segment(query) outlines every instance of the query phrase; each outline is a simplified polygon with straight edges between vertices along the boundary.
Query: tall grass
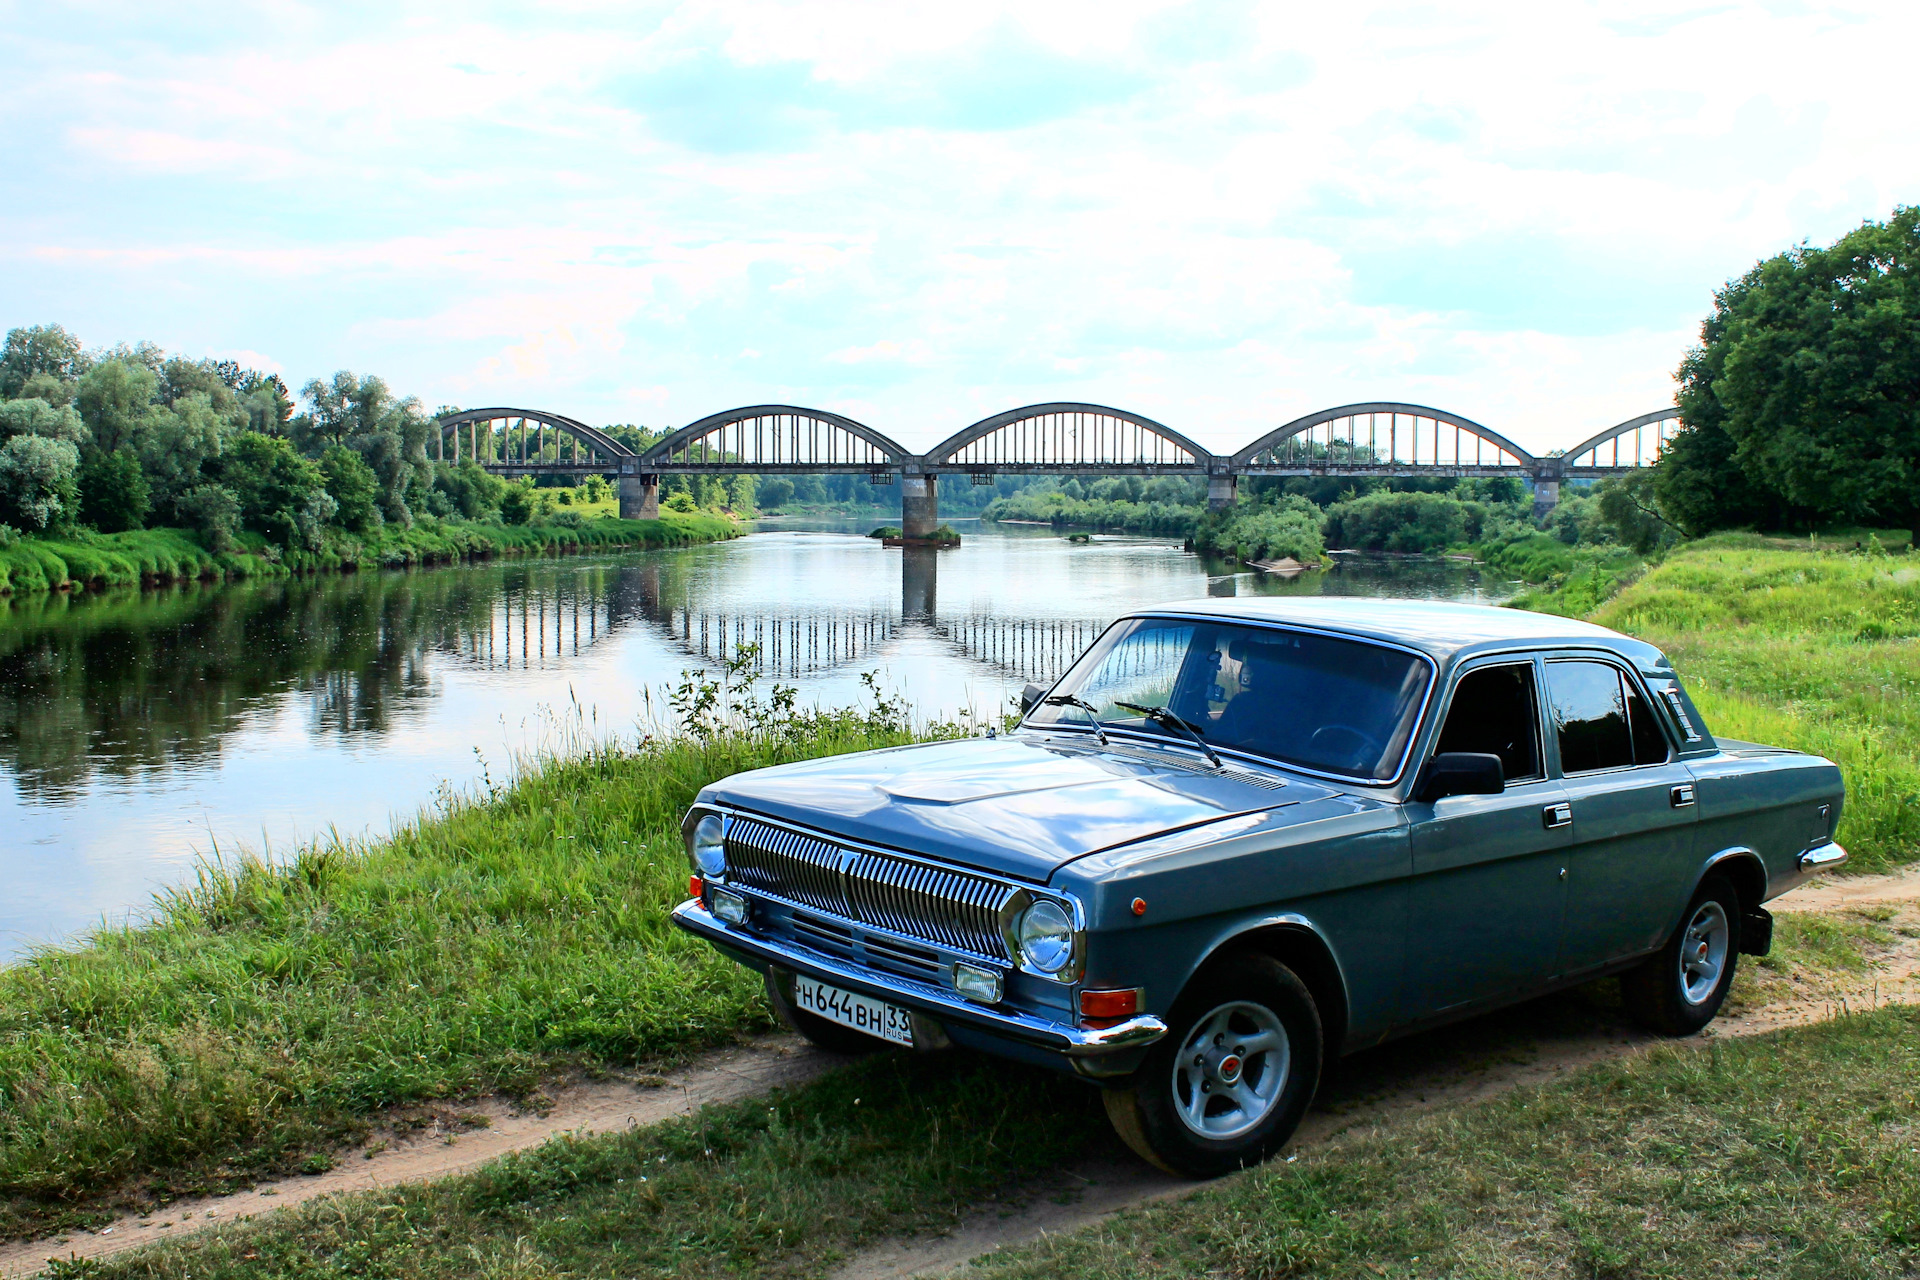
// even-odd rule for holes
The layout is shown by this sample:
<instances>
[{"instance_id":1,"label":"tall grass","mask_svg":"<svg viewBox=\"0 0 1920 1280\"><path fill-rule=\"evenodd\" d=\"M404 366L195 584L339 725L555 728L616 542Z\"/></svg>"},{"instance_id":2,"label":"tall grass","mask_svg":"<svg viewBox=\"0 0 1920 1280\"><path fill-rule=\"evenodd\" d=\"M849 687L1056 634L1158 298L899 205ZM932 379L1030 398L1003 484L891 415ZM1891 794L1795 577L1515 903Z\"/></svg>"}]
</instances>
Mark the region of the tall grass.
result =
<instances>
[{"instance_id":1,"label":"tall grass","mask_svg":"<svg viewBox=\"0 0 1920 1280\"><path fill-rule=\"evenodd\" d=\"M47 950L0 974L0 1235L84 1220L132 1192L218 1187L291 1166L303 1153L351 1138L381 1106L478 1090L525 1091L564 1068L670 1057L762 1025L766 1016L751 975L669 926L668 909L684 895L687 871L676 824L693 795L709 780L785 760L899 744L913 735L895 704L864 713L790 714L778 729L743 727L693 680L684 714L697 735L582 750L455 800L384 841L323 841L277 863L260 858L204 867L194 883L160 899L149 923L101 929L77 949Z\"/></svg>"},{"instance_id":2,"label":"tall grass","mask_svg":"<svg viewBox=\"0 0 1920 1280\"><path fill-rule=\"evenodd\" d=\"M1684 547L1590 614L1593 620L1656 643L1673 660L1713 731L1719 736L1811 750L1837 761L1845 772L1848 795L1839 835L1860 870L1878 870L1920 859L1920 627L1920 565L1907 556L1782 550L1750 535L1725 535Z\"/></svg>"}]
</instances>

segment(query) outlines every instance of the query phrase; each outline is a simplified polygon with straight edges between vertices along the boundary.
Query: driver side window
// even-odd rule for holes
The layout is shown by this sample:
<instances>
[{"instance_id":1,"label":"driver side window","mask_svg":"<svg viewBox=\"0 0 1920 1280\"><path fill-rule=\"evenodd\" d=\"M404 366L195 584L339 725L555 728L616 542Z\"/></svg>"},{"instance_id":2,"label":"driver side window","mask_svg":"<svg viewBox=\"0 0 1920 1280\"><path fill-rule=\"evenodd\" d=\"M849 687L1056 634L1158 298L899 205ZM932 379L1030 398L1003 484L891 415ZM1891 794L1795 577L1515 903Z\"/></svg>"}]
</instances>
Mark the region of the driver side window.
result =
<instances>
[{"instance_id":1,"label":"driver side window","mask_svg":"<svg viewBox=\"0 0 1920 1280\"><path fill-rule=\"evenodd\" d=\"M1434 752L1490 753L1500 757L1508 783L1543 778L1539 745L1539 726L1533 664L1529 663L1478 668L1459 679Z\"/></svg>"}]
</instances>

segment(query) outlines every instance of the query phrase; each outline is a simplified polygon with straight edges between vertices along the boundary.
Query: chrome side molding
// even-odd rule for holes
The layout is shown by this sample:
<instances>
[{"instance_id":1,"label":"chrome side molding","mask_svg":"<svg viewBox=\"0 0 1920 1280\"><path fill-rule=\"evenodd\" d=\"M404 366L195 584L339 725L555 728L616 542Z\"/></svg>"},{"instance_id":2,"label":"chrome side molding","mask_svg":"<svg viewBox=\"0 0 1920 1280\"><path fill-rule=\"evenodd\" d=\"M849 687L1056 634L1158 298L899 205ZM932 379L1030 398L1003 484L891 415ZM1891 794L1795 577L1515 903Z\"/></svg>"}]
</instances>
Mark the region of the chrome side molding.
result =
<instances>
[{"instance_id":1,"label":"chrome side molding","mask_svg":"<svg viewBox=\"0 0 1920 1280\"><path fill-rule=\"evenodd\" d=\"M1847 851L1839 843L1829 841L1811 848L1799 855L1797 863L1801 871L1812 872L1832 870L1846 863L1849 857Z\"/></svg>"}]
</instances>

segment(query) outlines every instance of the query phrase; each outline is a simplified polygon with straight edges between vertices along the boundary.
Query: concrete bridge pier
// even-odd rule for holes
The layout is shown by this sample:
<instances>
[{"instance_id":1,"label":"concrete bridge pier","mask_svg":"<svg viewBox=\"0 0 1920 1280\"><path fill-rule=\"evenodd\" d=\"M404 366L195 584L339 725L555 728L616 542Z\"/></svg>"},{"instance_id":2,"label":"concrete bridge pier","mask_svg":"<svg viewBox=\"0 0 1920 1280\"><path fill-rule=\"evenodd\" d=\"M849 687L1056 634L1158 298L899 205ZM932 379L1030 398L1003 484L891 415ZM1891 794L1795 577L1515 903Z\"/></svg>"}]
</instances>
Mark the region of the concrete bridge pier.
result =
<instances>
[{"instance_id":1,"label":"concrete bridge pier","mask_svg":"<svg viewBox=\"0 0 1920 1280\"><path fill-rule=\"evenodd\" d=\"M1559 472L1543 471L1534 472L1534 493L1533 514L1536 519L1542 519L1551 512L1559 501L1560 479Z\"/></svg>"},{"instance_id":2,"label":"concrete bridge pier","mask_svg":"<svg viewBox=\"0 0 1920 1280\"><path fill-rule=\"evenodd\" d=\"M1229 473L1216 473L1208 476L1208 492L1207 503L1209 510L1218 510L1235 505L1237 499L1237 475Z\"/></svg>"},{"instance_id":3,"label":"concrete bridge pier","mask_svg":"<svg viewBox=\"0 0 1920 1280\"><path fill-rule=\"evenodd\" d=\"M937 477L921 475L903 475L902 480L902 533L905 540L930 538L939 525L937 505Z\"/></svg>"},{"instance_id":4,"label":"concrete bridge pier","mask_svg":"<svg viewBox=\"0 0 1920 1280\"><path fill-rule=\"evenodd\" d=\"M618 512L620 519L656 519L659 515L659 476L655 474L620 474L617 478Z\"/></svg>"}]
</instances>

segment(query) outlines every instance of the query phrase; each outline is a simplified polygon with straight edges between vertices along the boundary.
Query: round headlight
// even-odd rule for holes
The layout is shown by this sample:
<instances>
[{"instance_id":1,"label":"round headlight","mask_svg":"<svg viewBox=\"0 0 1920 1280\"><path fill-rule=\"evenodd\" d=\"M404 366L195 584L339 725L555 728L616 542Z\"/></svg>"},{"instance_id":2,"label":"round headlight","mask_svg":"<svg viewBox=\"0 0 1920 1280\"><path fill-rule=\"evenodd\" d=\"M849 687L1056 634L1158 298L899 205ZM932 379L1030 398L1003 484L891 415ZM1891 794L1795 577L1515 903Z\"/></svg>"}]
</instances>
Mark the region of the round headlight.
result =
<instances>
[{"instance_id":1,"label":"round headlight","mask_svg":"<svg viewBox=\"0 0 1920 1280\"><path fill-rule=\"evenodd\" d=\"M1022 957L1029 966L1044 973L1053 974L1064 970L1072 960L1073 944L1072 924L1067 913L1058 903L1044 899L1036 902L1023 913L1019 922L1018 939Z\"/></svg>"},{"instance_id":2,"label":"round headlight","mask_svg":"<svg viewBox=\"0 0 1920 1280\"><path fill-rule=\"evenodd\" d=\"M702 817L694 827L689 841L688 852L693 865L703 876L715 877L724 873L726 866L723 839L722 819L714 813Z\"/></svg>"}]
</instances>

